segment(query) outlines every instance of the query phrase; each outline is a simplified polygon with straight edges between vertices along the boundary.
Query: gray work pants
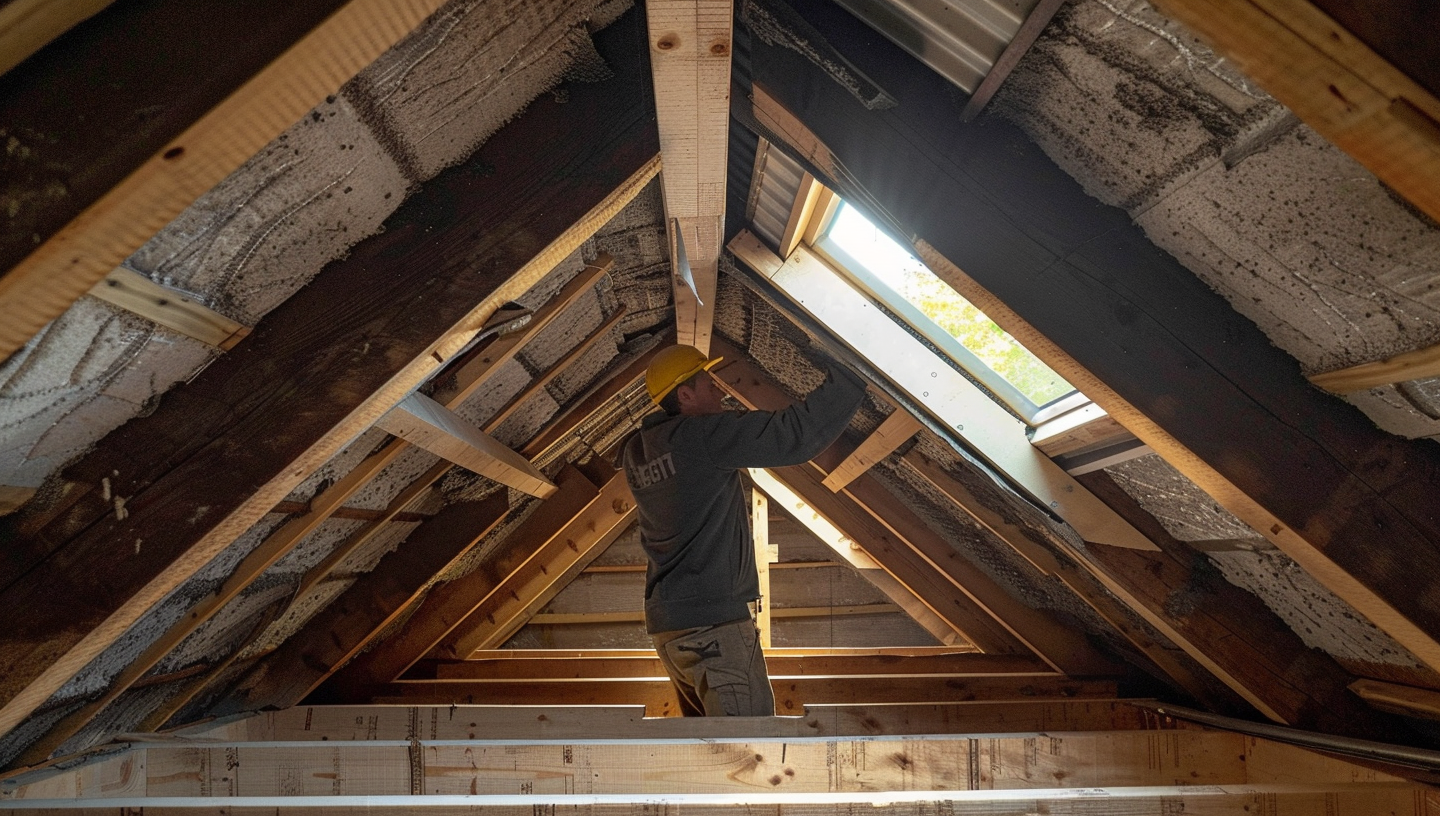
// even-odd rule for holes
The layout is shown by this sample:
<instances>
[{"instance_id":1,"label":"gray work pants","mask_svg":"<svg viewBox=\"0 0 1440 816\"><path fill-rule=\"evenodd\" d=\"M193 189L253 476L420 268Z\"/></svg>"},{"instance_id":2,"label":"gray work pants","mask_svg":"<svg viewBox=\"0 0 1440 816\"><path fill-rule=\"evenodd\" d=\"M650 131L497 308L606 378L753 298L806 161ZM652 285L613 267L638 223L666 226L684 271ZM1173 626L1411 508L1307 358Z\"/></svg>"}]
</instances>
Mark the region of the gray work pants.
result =
<instances>
[{"instance_id":1,"label":"gray work pants","mask_svg":"<svg viewBox=\"0 0 1440 816\"><path fill-rule=\"evenodd\" d=\"M654 634L652 639L680 700L682 716L774 716L775 705L756 626L751 618L693 629Z\"/></svg>"}]
</instances>

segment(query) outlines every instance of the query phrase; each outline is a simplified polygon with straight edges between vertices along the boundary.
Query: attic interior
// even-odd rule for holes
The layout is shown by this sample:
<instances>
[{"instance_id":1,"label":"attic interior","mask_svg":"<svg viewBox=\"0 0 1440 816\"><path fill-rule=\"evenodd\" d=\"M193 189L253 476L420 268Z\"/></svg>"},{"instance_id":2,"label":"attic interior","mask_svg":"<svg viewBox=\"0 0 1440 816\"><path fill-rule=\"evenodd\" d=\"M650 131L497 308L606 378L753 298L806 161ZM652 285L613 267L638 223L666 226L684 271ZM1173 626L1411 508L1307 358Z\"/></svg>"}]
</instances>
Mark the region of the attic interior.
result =
<instances>
[{"instance_id":1,"label":"attic interior","mask_svg":"<svg viewBox=\"0 0 1440 816\"><path fill-rule=\"evenodd\" d=\"M0 252L0 810L277 813L362 807L375 812L773 812L1436 814L1440 803L1440 228L1440 13L1421 3L1284 0L739 0L537 0L93 1L0 3L0 198L7 211ZM751 472L762 626L778 717L682 719L640 620L645 565L615 447L651 409L642 375L655 351L678 340L707 349L736 410L777 409L807 395L833 360L868 380L867 400L843 437L808 465ZM980 322L954 328L959 299Z\"/></svg>"}]
</instances>

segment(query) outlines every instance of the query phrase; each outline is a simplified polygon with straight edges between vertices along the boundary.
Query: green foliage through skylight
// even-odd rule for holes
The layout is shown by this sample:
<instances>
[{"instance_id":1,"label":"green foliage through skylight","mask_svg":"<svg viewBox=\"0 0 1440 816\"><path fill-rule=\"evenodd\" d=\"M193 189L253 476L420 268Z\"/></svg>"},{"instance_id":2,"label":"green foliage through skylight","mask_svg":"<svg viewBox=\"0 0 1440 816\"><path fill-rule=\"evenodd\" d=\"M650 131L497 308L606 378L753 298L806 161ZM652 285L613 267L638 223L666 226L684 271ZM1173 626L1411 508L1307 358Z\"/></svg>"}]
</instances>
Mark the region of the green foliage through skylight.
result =
<instances>
[{"instance_id":1,"label":"green foliage through skylight","mask_svg":"<svg viewBox=\"0 0 1440 816\"><path fill-rule=\"evenodd\" d=\"M873 225L851 206L841 206L827 236L842 250L867 267L869 272L931 319L1038 406L1071 393L1074 388L896 242Z\"/></svg>"}]
</instances>

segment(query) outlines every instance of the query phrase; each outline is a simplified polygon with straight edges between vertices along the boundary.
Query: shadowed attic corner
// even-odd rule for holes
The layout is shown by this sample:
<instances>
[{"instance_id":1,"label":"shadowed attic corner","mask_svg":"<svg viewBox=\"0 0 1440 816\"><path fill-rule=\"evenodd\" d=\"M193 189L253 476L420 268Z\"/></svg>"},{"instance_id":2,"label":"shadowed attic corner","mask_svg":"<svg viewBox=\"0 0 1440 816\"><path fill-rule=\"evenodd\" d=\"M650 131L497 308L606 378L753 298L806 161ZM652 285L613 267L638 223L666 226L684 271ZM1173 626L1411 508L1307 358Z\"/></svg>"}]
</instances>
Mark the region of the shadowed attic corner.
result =
<instances>
[{"instance_id":1,"label":"shadowed attic corner","mask_svg":"<svg viewBox=\"0 0 1440 816\"><path fill-rule=\"evenodd\" d=\"M0 407L0 809L289 810L296 808L632 810L638 801L706 812L759 805L801 814L881 804L899 812L1090 812L1100 796L1107 812L1434 813L1440 700L1440 501L1435 352L1440 343L1435 60L1423 8L1250 0L917 5L820 0L521 2L95 3L60 11L38 0L0 6L0 134L3 138ZM871 379L864 405L840 440L811 463L752 474L767 653L780 718L683 721L642 627L644 561L615 447L651 408L640 381L651 354L678 336L726 358L717 375L737 407L775 409L805 396L836 360ZM844 208L856 208L1083 393L1028 408L837 254L829 234Z\"/></svg>"}]
</instances>

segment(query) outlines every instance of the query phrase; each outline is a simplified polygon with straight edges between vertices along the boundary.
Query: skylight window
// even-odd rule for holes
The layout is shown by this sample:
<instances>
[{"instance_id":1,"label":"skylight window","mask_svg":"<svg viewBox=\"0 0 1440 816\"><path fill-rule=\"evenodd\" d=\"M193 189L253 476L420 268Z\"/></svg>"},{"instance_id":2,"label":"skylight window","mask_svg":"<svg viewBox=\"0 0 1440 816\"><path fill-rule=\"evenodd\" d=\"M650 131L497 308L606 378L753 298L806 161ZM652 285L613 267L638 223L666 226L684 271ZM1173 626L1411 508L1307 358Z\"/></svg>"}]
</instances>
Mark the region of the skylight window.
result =
<instances>
[{"instance_id":1,"label":"skylight window","mask_svg":"<svg viewBox=\"0 0 1440 816\"><path fill-rule=\"evenodd\" d=\"M813 246L875 298L985 384L1027 419L1034 418L1040 409L1075 392L1074 388L900 245L876 227L855 208L842 203L821 238Z\"/></svg>"}]
</instances>

